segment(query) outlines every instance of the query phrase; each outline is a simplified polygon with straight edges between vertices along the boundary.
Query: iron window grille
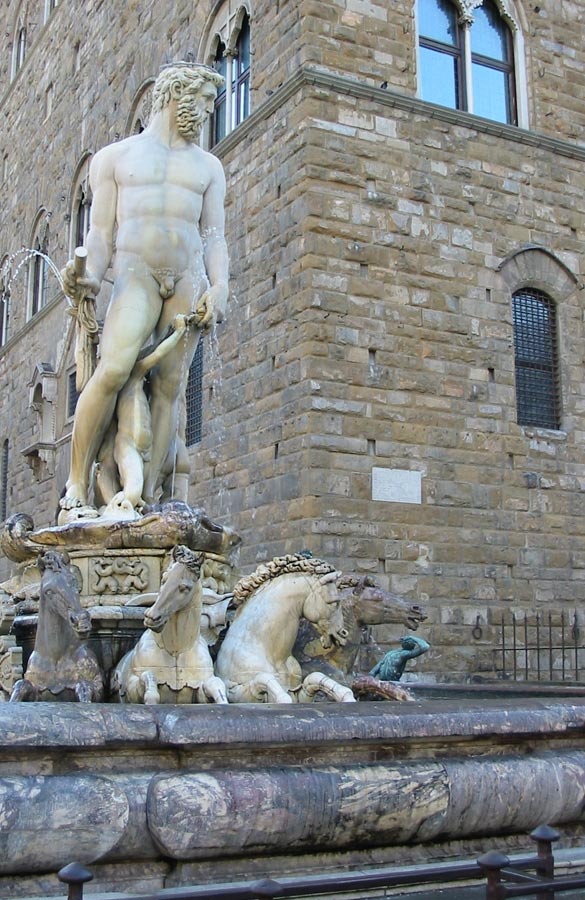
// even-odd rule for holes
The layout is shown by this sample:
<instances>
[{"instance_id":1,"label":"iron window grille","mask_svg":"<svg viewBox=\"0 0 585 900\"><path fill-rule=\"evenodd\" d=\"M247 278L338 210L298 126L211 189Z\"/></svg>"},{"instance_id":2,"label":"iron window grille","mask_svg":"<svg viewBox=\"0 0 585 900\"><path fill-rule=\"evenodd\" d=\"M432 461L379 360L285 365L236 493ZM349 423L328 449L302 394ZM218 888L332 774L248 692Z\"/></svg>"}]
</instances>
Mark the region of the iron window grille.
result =
<instances>
[{"instance_id":1,"label":"iron window grille","mask_svg":"<svg viewBox=\"0 0 585 900\"><path fill-rule=\"evenodd\" d=\"M203 340L200 339L194 356L190 366L186 390L186 421L185 442L187 447L191 446L202 441L203 377Z\"/></svg>"},{"instance_id":2,"label":"iron window grille","mask_svg":"<svg viewBox=\"0 0 585 900\"><path fill-rule=\"evenodd\" d=\"M557 340L557 320L555 303L544 293L538 290L527 288L513 294L513 316L517 417L518 424L558 430L560 426L560 396Z\"/></svg>"},{"instance_id":3,"label":"iron window grille","mask_svg":"<svg viewBox=\"0 0 585 900\"><path fill-rule=\"evenodd\" d=\"M0 490L0 518L3 522L7 516L8 486L9 445L8 439L5 439L2 446L1 463Z\"/></svg>"},{"instance_id":4,"label":"iron window grille","mask_svg":"<svg viewBox=\"0 0 585 900\"><path fill-rule=\"evenodd\" d=\"M69 373L68 378L67 417L70 419L74 417L75 412L79 396L76 385L76 370L74 370Z\"/></svg>"}]
</instances>

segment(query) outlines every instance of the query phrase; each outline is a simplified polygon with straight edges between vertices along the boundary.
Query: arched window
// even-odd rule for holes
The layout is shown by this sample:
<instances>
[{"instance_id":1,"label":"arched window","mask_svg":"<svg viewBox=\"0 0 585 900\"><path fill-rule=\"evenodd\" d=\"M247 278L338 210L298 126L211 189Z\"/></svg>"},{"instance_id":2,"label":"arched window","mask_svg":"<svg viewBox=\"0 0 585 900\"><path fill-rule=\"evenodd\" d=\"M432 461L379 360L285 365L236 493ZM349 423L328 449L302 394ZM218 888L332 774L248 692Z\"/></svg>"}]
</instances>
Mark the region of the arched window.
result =
<instances>
[{"instance_id":1,"label":"arched window","mask_svg":"<svg viewBox=\"0 0 585 900\"><path fill-rule=\"evenodd\" d=\"M9 336L10 300L10 285L11 279L9 258L6 256L0 265L0 347L4 345L7 341Z\"/></svg>"},{"instance_id":2,"label":"arched window","mask_svg":"<svg viewBox=\"0 0 585 900\"><path fill-rule=\"evenodd\" d=\"M466 8L472 4L464 5L465 15L452 0L418 0L419 59L419 86L422 99L452 108L465 110L493 120L513 124L518 123L515 83L514 49L512 33L493 0L484 0L473 10Z\"/></svg>"},{"instance_id":3,"label":"arched window","mask_svg":"<svg viewBox=\"0 0 585 900\"><path fill-rule=\"evenodd\" d=\"M560 426L560 415L561 411L558 361L556 305L550 297L542 291L531 288L524 288L515 292L512 297L517 414L517 424L558 430Z\"/></svg>"},{"instance_id":4,"label":"arched window","mask_svg":"<svg viewBox=\"0 0 585 900\"><path fill-rule=\"evenodd\" d=\"M207 30L208 35L207 46L203 56L208 64L212 66L224 76L225 84L218 94L210 130L210 145L214 146L250 115L250 65L251 55L250 12L247 6L243 4L231 11L229 3L223 3L216 11L213 20Z\"/></svg>"},{"instance_id":5,"label":"arched window","mask_svg":"<svg viewBox=\"0 0 585 900\"><path fill-rule=\"evenodd\" d=\"M49 235L47 212L43 210L39 217L32 242L30 246L32 252L29 267L29 319L33 317L46 305L48 296L48 282L49 268L48 257Z\"/></svg>"},{"instance_id":6,"label":"arched window","mask_svg":"<svg viewBox=\"0 0 585 900\"><path fill-rule=\"evenodd\" d=\"M75 248L84 245L91 222L91 212L92 196L89 181L89 168L91 156L87 155L78 167L77 173L72 194L71 207L71 239L70 254L72 255Z\"/></svg>"},{"instance_id":7,"label":"arched window","mask_svg":"<svg viewBox=\"0 0 585 900\"><path fill-rule=\"evenodd\" d=\"M58 0L45 0L45 21L47 21L51 14L58 4Z\"/></svg>"},{"instance_id":8,"label":"arched window","mask_svg":"<svg viewBox=\"0 0 585 900\"><path fill-rule=\"evenodd\" d=\"M149 78L142 83L134 97L126 123L124 133L126 137L142 133L148 124L150 118L152 103L152 95L155 78Z\"/></svg>"},{"instance_id":9,"label":"arched window","mask_svg":"<svg viewBox=\"0 0 585 900\"><path fill-rule=\"evenodd\" d=\"M27 43L27 32L26 25L19 19L14 34L13 42L12 59L11 80L13 80L24 63L26 57Z\"/></svg>"},{"instance_id":10,"label":"arched window","mask_svg":"<svg viewBox=\"0 0 585 900\"><path fill-rule=\"evenodd\" d=\"M202 440L202 418L203 396L203 340L200 339L189 370L188 380L186 390L186 418L185 443L187 447L194 445Z\"/></svg>"}]
</instances>

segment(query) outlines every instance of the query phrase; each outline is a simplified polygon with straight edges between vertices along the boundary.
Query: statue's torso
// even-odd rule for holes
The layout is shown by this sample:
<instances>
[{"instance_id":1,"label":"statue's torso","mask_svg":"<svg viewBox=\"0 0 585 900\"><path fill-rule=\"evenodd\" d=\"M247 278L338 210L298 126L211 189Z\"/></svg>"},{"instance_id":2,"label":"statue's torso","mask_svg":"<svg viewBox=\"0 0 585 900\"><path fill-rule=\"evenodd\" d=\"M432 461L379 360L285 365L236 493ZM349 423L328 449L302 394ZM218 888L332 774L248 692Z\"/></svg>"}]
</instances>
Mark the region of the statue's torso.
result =
<instances>
[{"instance_id":1,"label":"statue's torso","mask_svg":"<svg viewBox=\"0 0 585 900\"><path fill-rule=\"evenodd\" d=\"M194 256L203 250L198 228L205 190L209 187L210 175L205 153L197 146L189 146L177 149L169 148L155 138L142 135L127 141L114 165L114 177L117 188L117 207L116 212L117 232L116 245L118 253L137 254L151 270L166 268L178 274L187 270L193 262Z\"/></svg>"}]
</instances>

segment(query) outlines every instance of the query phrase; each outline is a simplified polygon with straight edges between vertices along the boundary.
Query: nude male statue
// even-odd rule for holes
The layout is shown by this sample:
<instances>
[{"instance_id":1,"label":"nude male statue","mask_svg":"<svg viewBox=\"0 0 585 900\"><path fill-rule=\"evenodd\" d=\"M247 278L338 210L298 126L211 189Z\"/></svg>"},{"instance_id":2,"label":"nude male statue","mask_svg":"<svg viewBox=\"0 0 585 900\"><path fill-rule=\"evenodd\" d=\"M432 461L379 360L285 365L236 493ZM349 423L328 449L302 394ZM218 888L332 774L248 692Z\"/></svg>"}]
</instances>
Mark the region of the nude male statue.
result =
<instances>
[{"instance_id":1,"label":"nude male statue","mask_svg":"<svg viewBox=\"0 0 585 900\"><path fill-rule=\"evenodd\" d=\"M163 67L154 87L152 119L144 132L104 148L95 155L89 170L93 195L91 227L86 240L87 273L80 278L71 260L63 271L65 293L77 303L86 295L97 294L113 257L114 287L100 342L100 356L96 369L80 395L74 420L71 465L60 521L97 514L88 504L91 471L113 416L119 392L128 381L142 348L152 334L159 340L178 314L188 316L196 312L197 328L188 328L183 341L159 359L151 373L150 398L153 437L149 460L145 462L143 498L153 503L160 484L163 465L176 435L181 396L201 330L223 320L228 296L228 256L224 233L225 178L220 161L196 145L204 120L212 113L221 75L205 66L182 62Z\"/></svg>"}]
</instances>

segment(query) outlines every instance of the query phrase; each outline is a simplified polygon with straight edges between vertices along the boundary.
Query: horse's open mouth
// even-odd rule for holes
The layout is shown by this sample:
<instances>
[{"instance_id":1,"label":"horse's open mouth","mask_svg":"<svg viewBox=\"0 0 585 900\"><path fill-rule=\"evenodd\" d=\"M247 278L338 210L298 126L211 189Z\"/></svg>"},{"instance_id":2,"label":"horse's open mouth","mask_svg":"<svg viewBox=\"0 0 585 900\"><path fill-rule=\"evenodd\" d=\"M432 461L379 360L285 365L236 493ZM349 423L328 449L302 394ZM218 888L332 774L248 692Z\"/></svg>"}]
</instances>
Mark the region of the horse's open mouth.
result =
<instances>
[{"instance_id":1,"label":"horse's open mouth","mask_svg":"<svg viewBox=\"0 0 585 900\"><path fill-rule=\"evenodd\" d=\"M349 634L347 629L344 628L337 631L321 635L320 640L323 649L330 649L335 646L344 646L347 642Z\"/></svg>"}]
</instances>

